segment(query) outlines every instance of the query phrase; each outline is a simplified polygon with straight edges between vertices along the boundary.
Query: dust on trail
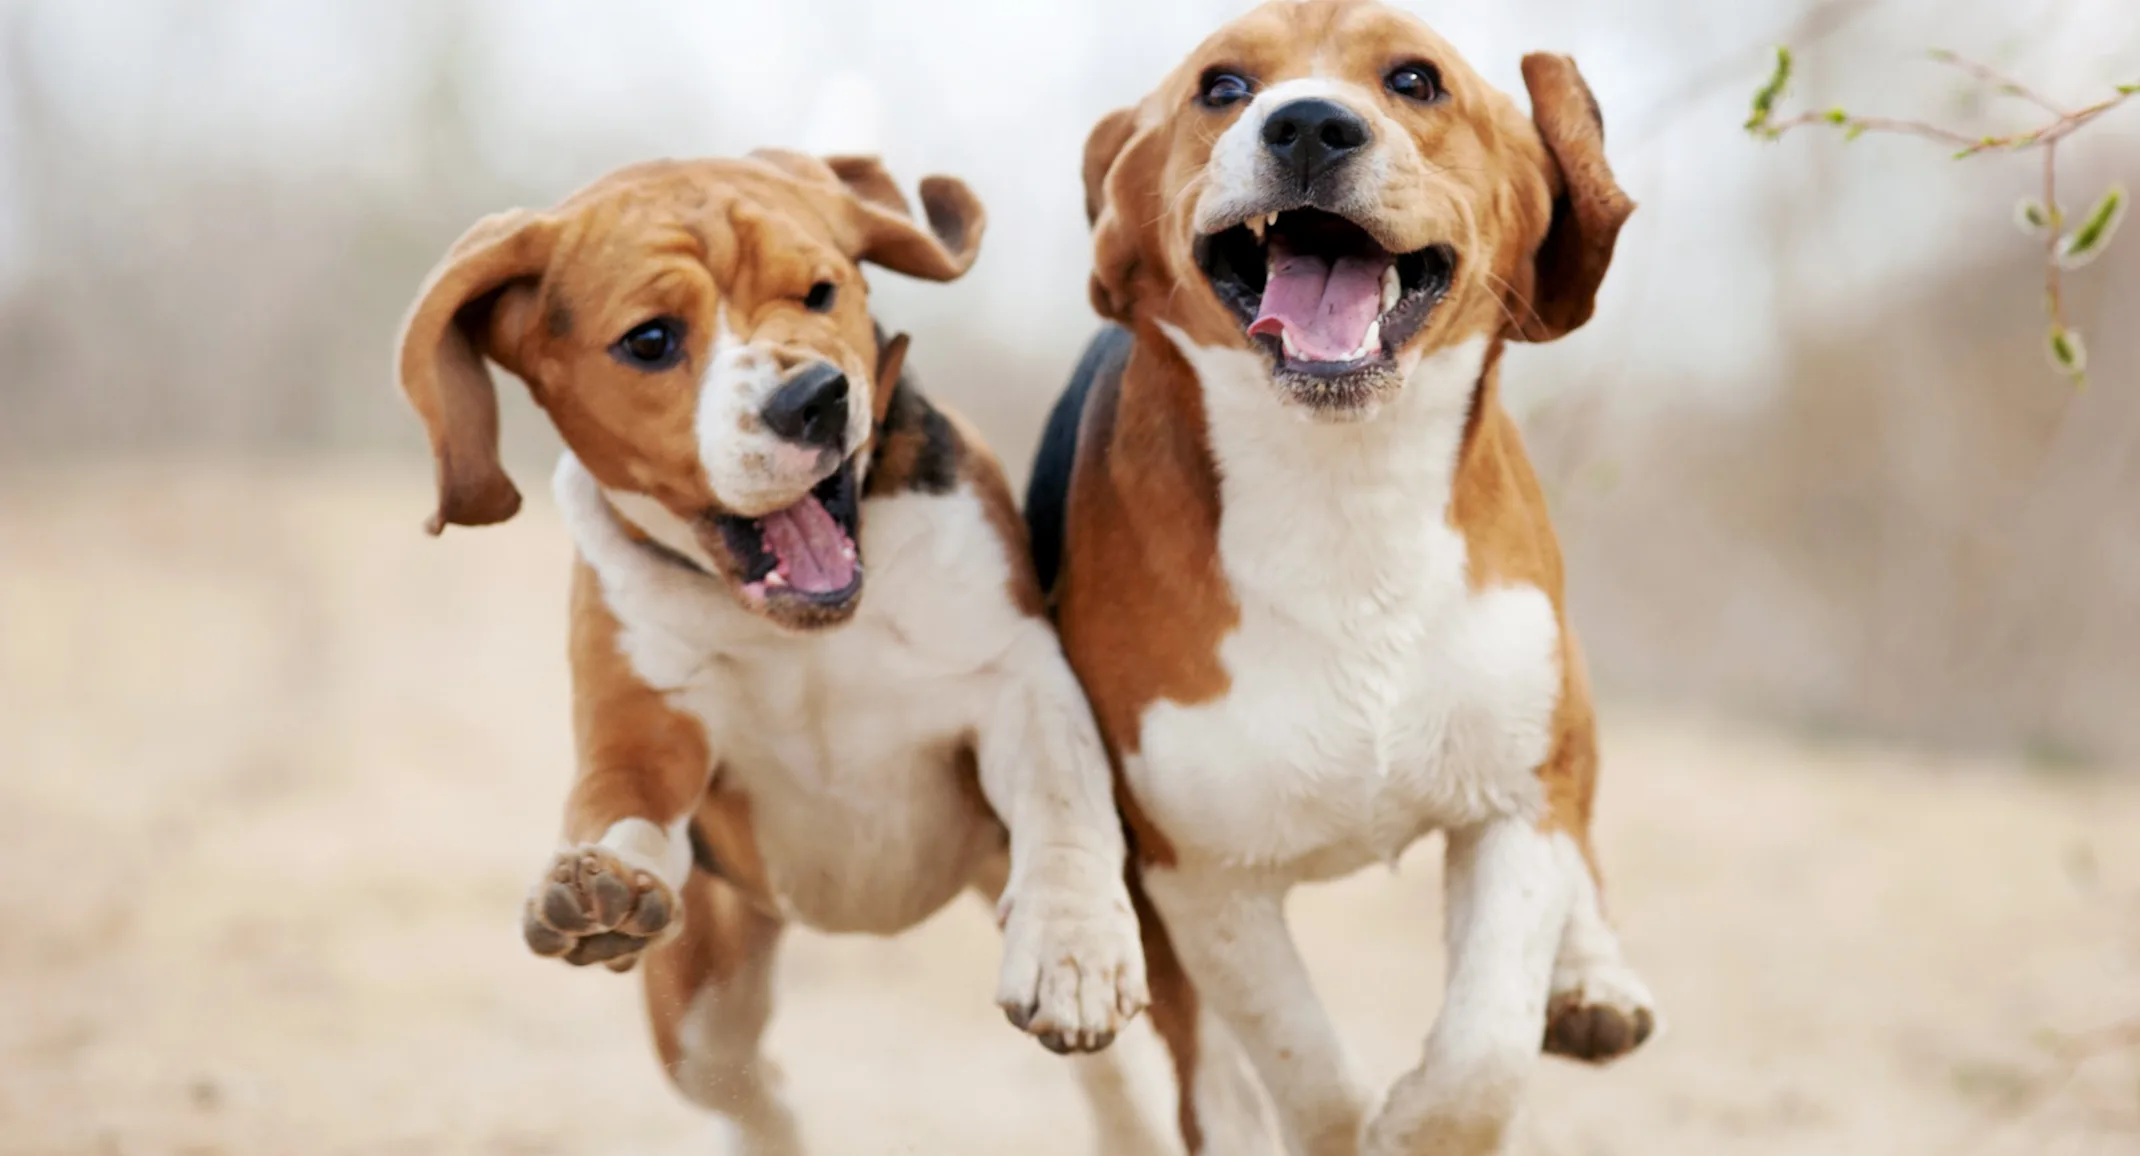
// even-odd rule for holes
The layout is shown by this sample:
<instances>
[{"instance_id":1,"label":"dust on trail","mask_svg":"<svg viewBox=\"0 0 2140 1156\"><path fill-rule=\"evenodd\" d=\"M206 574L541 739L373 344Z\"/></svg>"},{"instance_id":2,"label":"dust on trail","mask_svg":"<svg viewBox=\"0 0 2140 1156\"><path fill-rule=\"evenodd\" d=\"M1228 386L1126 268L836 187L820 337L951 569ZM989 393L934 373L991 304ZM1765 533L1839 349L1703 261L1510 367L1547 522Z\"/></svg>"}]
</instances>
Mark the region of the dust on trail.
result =
<instances>
[{"instance_id":1,"label":"dust on trail","mask_svg":"<svg viewBox=\"0 0 2140 1156\"><path fill-rule=\"evenodd\" d=\"M504 527L424 537L424 466L293 470L166 466L5 480L0 507L0 1153L34 1156L713 1153L713 1128L669 1090L651 1059L635 979L533 959L517 942L517 904L550 845L569 770L562 613L568 547L546 502ZM1600 840L1612 904L1633 958L1659 992L1668 1030L1635 1058L1601 1073L1549 1062L1535 1083L1520 1151L1563 1156L1714 1154L2129 1153L2140 1151L2140 1064L2130 1052L2097 1061L2022 1118L1991 1127L1999 1105L2045 1067L2032 1036L2140 1017L2140 775L2067 775L1866 750L1810 748L1721 723L1607 703ZM790 937L771 1042L819 1153L1088 1153L1084 1112L1066 1065L1011 1030L990 1003L997 943L980 905L966 902L895 940ZM1361 1069L1381 1086L1415 1059L1441 988L1437 845L1425 845L1401 866L1301 894L1294 923ZM1168 1095L1147 1029L1125 1038L1157 1099Z\"/></svg>"}]
</instances>

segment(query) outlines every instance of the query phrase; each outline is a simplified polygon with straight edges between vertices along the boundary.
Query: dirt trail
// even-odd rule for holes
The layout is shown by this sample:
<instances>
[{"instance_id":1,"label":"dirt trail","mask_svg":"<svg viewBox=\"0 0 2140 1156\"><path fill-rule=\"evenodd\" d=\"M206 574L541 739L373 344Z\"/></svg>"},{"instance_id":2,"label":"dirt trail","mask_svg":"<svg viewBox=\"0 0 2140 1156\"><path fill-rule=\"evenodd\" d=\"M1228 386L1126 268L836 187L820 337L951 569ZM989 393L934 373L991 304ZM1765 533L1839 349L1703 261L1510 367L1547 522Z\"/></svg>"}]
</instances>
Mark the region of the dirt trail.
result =
<instances>
[{"instance_id":1,"label":"dirt trail","mask_svg":"<svg viewBox=\"0 0 2140 1156\"><path fill-rule=\"evenodd\" d=\"M153 469L0 483L0 1050L0 1154L675 1154L716 1152L711 1125L671 1094L652 1063L633 979L536 961L517 943L517 902L548 847L569 767L562 636L566 544L545 502L504 528L425 539L422 466L366 471ZM1669 1031L1634 1060L1602 1073L1551 1063L1536 1082L1521 1150L1548 1155L2140 1153L2139 1063L2130 1053L2097 1061L2018 1120L1986 1124L2046 1063L2032 1036L2140 1017L2140 776L2091 778L1858 749L1804 747L1721 724L1608 703L1601 843L1613 904L1633 957L1660 993ZM821 1154L1087 1154L1088 1132L1069 1072L991 1008L994 930L978 905L961 905L897 941L794 937L784 959L772 1044ZM1365 1071L1383 1083L1412 1061L1439 997L1438 865L1430 845L1401 866L1302 894L1294 917L1326 995ZM1122 1043L1151 1061L1147 1031Z\"/></svg>"}]
</instances>

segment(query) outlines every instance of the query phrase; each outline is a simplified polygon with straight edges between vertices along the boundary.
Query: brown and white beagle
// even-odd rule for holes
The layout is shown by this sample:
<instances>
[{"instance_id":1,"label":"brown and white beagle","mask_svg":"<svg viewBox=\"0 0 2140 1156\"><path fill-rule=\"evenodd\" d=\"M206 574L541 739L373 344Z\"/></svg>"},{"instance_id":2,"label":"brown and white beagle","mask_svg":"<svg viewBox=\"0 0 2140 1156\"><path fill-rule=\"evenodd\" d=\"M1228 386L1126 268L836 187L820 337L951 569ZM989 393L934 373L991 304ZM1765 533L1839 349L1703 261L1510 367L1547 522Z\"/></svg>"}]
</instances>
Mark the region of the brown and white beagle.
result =
<instances>
[{"instance_id":1,"label":"brown and white beagle","mask_svg":"<svg viewBox=\"0 0 2140 1156\"><path fill-rule=\"evenodd\" d=\"M618 171L545 212L518 210L483 219L455 244L424 285L401 335L400 385L430 429L440 500L428 529L503 521L521 501L499 464L496 399L486 357L522 379L567 443L553 485L577 554L569 616L578 764L558 847L527 900L524 935L536 953L626 971L643 959L647 1005L664 1066L687 1097L732 1119L749 1153L797 1153L801 1135L758 1048L768 1017L773 946L789 920L832 932L892 933L913 926L971 886L996 899L1006 941L997 999L1015 1023L1057 1051L1099 1051L1146 1004L1146 982L1103 744L1041 602L1013 498L993 457L957 416L928 402L901 373L906 338L880 339L859 262L942 282L967 271L983 231L984 210L962 182L933 176L919 186L925 226L877 160L762 151L741 159L652 163ZM1122 1106L1098 1101L1119 1080L1086 1080L1104 1117Z\"/></svg>"},{"instance_id":2,"label":"brown and white beagle","mask_svg":"<svg viewBox=\"0 0 2140 1156\"><path fill-rule=\"evenodd\" d=\"M1109 320L1052 416L1026 501L1039 570L1114 759L1142 887L1159 918L1145 921L1155 1020L1181 1075L1180 1127L1192 1152L1266 1151L1260 1103L1266 1095L1289 1153L1484 1154L1500 1147L1534 1057L1545 1051L1599 1062L1636 1048L1655 1026L1652 1000L1606 923L1588 830L1597 768L1592 703L1563 602L1562 563L1541 491L1499 393L1497 367L1508 342L1552 341L1586 322L1631 203L1609 173L1598 107L1570 59L1527 56L1528 118L1418 19L1368 0L1284 0L1257 8L1212 35L1139 104L1104 117L1087 142L1085 180L1094 235L1093 304ZM1449 963L1446 997L1419 1065L1372 1105L1313 991L1282 914L1289 888L1390 860L1432 831L1446 832ZM1228 1083L1243 1053L1259 1080Z\"/></svg>"}]
</instances>

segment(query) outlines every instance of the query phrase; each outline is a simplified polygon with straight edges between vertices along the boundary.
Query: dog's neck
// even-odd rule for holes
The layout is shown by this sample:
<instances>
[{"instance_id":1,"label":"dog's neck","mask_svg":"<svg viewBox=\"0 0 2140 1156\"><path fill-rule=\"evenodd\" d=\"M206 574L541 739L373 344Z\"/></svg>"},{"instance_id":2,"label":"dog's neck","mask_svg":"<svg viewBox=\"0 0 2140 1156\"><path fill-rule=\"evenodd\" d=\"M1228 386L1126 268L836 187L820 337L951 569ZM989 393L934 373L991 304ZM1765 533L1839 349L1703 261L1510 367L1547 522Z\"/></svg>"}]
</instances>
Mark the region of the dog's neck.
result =
<instances>
[{"instance_id":1,"label":"dog's neck","mask_svg":"<svg viewBox=\"0 0 2140 1156\"><path fill-rule=\"evenodd\" d=\"M690 568L710 577L718 574L718 567L699 543L696 534L686 522L657 500L644 494L602 487L601 495L626 537L670 563Z\"/></svg>"},{"instance_id":2,"label":"dog's neck","mask_svg":"<svg viewBox=\"0 0 2140 1156\"><path fill-rule=\"evenodd\" d=\"M1489 404L1490 340L1482 335L1424 356L1399 390L1373 416L1350 422L1316 421L1283 402L1264 355L1255 351L1201 347L1164 323L1161 330L1194 376L1219 503L1218 553L1238 596L1254 596L1259 592L1297 604L1302 597L1349 601L1407 587L1411 575L1427 567L1463 569L1464 540L1457 530L1453 499L1478 406Z\"/></svg>"}]
</instances>

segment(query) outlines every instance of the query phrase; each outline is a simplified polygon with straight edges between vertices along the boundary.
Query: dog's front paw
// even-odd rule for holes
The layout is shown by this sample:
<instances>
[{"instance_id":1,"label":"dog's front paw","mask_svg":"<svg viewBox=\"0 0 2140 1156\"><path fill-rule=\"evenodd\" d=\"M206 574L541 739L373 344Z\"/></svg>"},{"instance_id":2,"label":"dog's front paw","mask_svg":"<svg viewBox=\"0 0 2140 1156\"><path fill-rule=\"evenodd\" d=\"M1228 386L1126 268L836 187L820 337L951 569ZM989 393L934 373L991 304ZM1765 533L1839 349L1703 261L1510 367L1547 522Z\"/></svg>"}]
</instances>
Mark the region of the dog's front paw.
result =
<instances>
[{"instance_id":1,"label":"dog's front paw","mask_svg":"<svg viewBox=\"0 0 2140 1156\"><path fill-rule=\"evenodd\" d=\"M649 870L635 866L607 848L590 844L560 851L543 879L531 891L524 914L523 931L528 946L539 955L561 958L577 967L601 962L614 971L629 971L646 949L665 939L675 928L676 900L668 885Z\"/></svg>"},{"instance_id":2,"label":"dog's front paw","mask_svg":"<svg viewBox=\"0 0 2140 1156\"><path fill-rule=\"evenodd\" d=\"M998 911L1006 939L997 1000L1011 1022L1058 1054L1101 1051L1148 1005L1149 997L1138 922L1120 875L1103 869L1041 871L1006 894Z\"/></svg>"}]
</instances>

